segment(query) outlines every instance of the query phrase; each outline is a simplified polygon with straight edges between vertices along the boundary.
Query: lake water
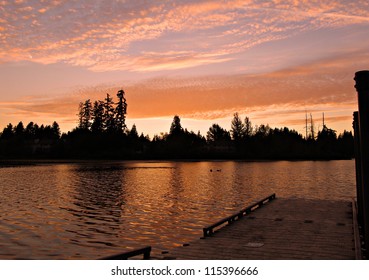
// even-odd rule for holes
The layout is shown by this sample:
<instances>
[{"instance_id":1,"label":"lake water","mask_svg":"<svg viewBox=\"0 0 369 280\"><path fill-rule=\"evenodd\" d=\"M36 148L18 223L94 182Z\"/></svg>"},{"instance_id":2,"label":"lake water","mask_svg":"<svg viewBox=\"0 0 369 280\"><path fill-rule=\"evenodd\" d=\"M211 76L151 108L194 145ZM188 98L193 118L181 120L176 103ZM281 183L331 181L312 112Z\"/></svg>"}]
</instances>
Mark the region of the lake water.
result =
<instances>
[{"instance_id":1,"label":"lake water","mask_svg":"<svg viewBox=\"0 0 369 280\"><path fill-rule=\"evenodd\" d=\"M42 164L38 165L0 168L0 259L94 259L150 244L157 253L199 238L202 234L202 228L274 192L279 197L292 197L318 199L349 200L355 196L355 176L354 161L245 162L224 161L214 162L99 162Z\"/></svg>"}]
</instances>

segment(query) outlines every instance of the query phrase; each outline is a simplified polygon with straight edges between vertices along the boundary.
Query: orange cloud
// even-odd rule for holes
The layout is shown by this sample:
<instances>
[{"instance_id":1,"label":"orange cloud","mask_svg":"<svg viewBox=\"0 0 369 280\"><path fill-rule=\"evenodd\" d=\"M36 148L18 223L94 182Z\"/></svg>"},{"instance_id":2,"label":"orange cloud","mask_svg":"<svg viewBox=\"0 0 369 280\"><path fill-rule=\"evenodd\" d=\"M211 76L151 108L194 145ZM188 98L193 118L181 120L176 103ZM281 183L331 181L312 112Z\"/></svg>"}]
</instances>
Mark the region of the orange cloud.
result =
<instances>
[{"instance_id":1,"label":"orange cloud","mask_svg":"<svg viewBox=\"0 0 369 280\"><path fill-rule=\"evenodd\" d=\"M346 76L330 65L336 65L333 61L324 61L320 64L307 65L305 69L298 67L295 72L291 69L270 74L221 76L213 76L193 78L157 78L125 85L125 89L128 105L128 119L161 118L169 118L177 114L186 119L211 120L231 118L234 112L253 117L257 121L277 126L294 125L297 117L303 119L306 112L319 113L324 112L331 114L332 120L348 120L356 106L356 97L352 79L354 71L350 70L351 75ZM113 86L99 86L82 88L66 96L49 97L41 96L28 97L16 102L0 102L0 109L6 110L12 115L23 116L27 118L32 114L47 116L54 119L73 120L77 121L77 113L78 103L87 99L96 100L103 100L108 92L115 98L115 93L121 88ZM312 67L323 72L311 71ZM350 123L348 123L346 129L350 129Z\"/></svg>"},{"instance_id":2,"label":"orange cloud","mask_svg":"<svg viewBox=\"0 0 369 280\"><path fill-rule=\"evenodd\" d=\"M130 5L118 2L101 4L101 1L54 1L48 4L30 0L17 3L1 3L3 12L0 41L2 46L0 53L0 60L7 61L31 60L44 64L60 62L83 66L95 71L119 70L150 71L180 69L229 61L235 57L214 56L215 52L230 55L239 53L257 45L290 37L302 32L322 28L369 23L367 1L357 1L350 3L343 1L330 1L322 3L313 1L228 1L225 5L224 1L199 1L190 3L178 0L158 5L151 3L143 4L139 2ZM158 39L164 39L168 44L167 48L177 53L182 51L195 53L190 58L167 55L162 61L156 57L147 57L144 50L133 50L135 44L144 44L146 48L158 45ZM156 52L164 52L163 47ZM204 59L205 55L213 58ZM189 35L192 39L187 41ZM182 45L177 43L183 41Z\"/></svg>"},{"instance_id":3,"label":"orange cloud","mask_svg":"<svg viewBox=\"0 0 369 280\"><path fill-rule=\"evenodd\" d=\"M355 107L356 98L353 87L353 72L366 67L369 43L367 33L369 8L366 0L351 2L340 0L318 1L255 1L169 1L158 4L154 1L145 2L97 1L39 1L23 0L18 2L0 1L0 62L32 61L41 64L67 64L97 72L105 72L122 78L108 86L97 86L92 77L90 86L71 94L66 88L66 96L21 98L16 102L0 102L1 120L6 116L25 118L40 116L71 122L75 117L78 103L86 99L104 99L106 92L114 94L127 76L136 78L136 82L124 83L129 105L128 117L137 119L170 117L178 113L185 118L212 120L228 118L236 111L253 116L264 121L272 113L281 117L269 119L274 122L294 124L293 120L307 109L313 112L329 110L332 120L344 121L349 111ZM75 85L80 84L76 76ZM212 73L222 73L216 77Z\"/></svg>"}]
</instances>

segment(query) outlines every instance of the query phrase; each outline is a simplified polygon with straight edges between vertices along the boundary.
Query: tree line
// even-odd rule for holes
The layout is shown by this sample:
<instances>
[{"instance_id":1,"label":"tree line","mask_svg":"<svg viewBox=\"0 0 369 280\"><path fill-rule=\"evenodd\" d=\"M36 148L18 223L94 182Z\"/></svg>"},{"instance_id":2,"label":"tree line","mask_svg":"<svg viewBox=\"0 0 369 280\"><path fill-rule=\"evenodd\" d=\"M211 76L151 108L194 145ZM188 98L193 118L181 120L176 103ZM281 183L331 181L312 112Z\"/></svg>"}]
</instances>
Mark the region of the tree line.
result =
<instances>
[{"instance_id":1,"label":"tree line","mask_svg":"<svg viewBox=\"0 0 369 280\"><path fill-rule=\"evenodd\" d=\"M300 134L286 127L282 128L271 128L267 125L253 126L247 116L243 122L235 112L231 125L231 130L227 131L218 124L213 124L205 136L182 127L180 117L175 115L169 128L169 132L156 135L151 139L142 133L139 135L135 125L123 131L103 129L96 131L91 127L78 126L70 132L61 134L59 126L55 121L52 125L41 125L31 122L26 126L21 122L14 126L10 124L4 128L0 135L0 158L103 158L126 159L259 159L340 159L353 158L353 137L351 132L345 131L337 136L335 131L324 126L315 139L310 138L306 139Z\"/></svg>"},{"instance_id":2,"label":"tree line","mask_svg":"<svg viewBox=\"0 0 369 280\"><path fill-rule=\"evenodd\" d=\"M166 157L191 158L226 159L288 159L292 160L296 159L349 159L354 157L354 142L352 132L345 131L341 134L337 135L335 131L324 125L322 129L315 138L310 137L306 139L299 133L286 127L282 128L271 128L267 125L253 126L248 116L243 121L236 112L232 119L230 132L223 128L218 124L213 124L209 129L205 137L198 133L190 132L186 129L182 128L179 117L175 116L171 125L169 133L163 134L159 136L155 136L151 144L152 153L158 157L165 155Z\"/></svg>"},{"instance_id":3,"label":"tree line","mask_svg":"<svg viewBox=\"0 0 369 280\"><path fill-rule=\"evenodd\" d=\"M297 132L286 127L282 128L272 128L267 125L254 126L248 116L242 119L237 112L233 115L230 131L215 123L210 126L205 136L183 128L180 117L176 115L169 127L169 132L156 135L152 139L143 133L139 134L135 125L128 129L126 123L127 105L123 89L117 92L118 101L114 102L113 98L108 93L104 100L93 101L89 99L79 104L78 115L78 126L71 131L61 134L59 126L55 121L52 125L40 126L31 121L25 128L22 121L15 126L9 124L0 134L0 158L34 158L103 159L248 159L287 159L291 160L306 159L348 159L354 157L353 133L346 131L340 134L324 125L321 131L314 137L305 138Z\"/></svg>"},{"instance_id":4,"label":"tree line","mask_svg":"<svg viewBox=\"0 0 369 280\"><path fill-rule=\"evenodd\" d=\"M40 156L57 156L61 143L61 134L59 125L56 121L49 125L38 125L37 123L31 122L25 126L22 121L16 125L8 124L0 134L0 158L7 158L20 157L24 158Z\"/></svg>"},{"instance_id":5,"label":"tree line","mask_svg":"<svg viewBox=\"0 0 369 280\"><path fill-rule=\"evenodd\" d=\"M127 108L127 104L124 91L120 89L117 94L118 99L119 99L117 103L114 103L113 98L107 93L106 97L103 101L99 100L92 103L90 99L79 103L78 122L78 128L84 130L89 130L95 133L100 133L104 132L108 133L112 133L116 132L121 133L126 129L125 119L126 119Z\"/></svg>"}]
</instances>

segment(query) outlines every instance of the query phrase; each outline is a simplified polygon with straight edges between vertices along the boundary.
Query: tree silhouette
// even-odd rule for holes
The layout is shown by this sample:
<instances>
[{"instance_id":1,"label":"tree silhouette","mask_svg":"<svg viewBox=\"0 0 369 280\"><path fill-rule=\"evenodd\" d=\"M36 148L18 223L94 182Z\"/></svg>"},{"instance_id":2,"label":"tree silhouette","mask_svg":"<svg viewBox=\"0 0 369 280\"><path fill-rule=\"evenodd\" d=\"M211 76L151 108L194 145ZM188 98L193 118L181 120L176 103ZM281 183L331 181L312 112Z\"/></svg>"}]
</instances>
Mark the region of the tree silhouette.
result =
<instances>
[{"instance_id":1,"label":"tree silhouette","mask_svg":"<svg viewBox=\"0 0 369 280\"><path fill-rule=\"evenodd\" d=\"M337 135L335 131L331 129L330 129L326 127L328 126L324 125L322 130L319 132L318 133L317 141L321 141L330 142L335 141L337 139Z\"/></svg>"},{"instance_id":2,"label":"tree silhouette","mask_svg":"<svg viewBox=\"0 0 369 280\"><path fill-rule=\"evenodd\" d=\"M221 127L217 124L213 124L209 129L209 130L207 133L207 139L209 142L218 143L222 143L227 142L231 140L230 133L226 130Z\"/></svg>"},{"instance_id":3,"label":"tree silhouette","mask_svg":"<svg viewBox=\"0 0 369 280\"><path fill-rule=\"evenodd\" d=\"M10 139L14 136L13 127L13 126L10 122L5 129L4 127L2 134L1 135L2 140L3 139L7 139L6 140Z\"/></svg>"},{"instance_id":4,"label":"tree silhouette","mask_svg":"<svg viewBox=\"0 0 369 280\"><path fill-rule=\"evenodd\" d=\"M117 104L116 111L116 124L117 128L120 132L124 132L124 131L126 128L125 120L125 116L127 112L127 105L125 95L124 97L125 93L123 90L119 90L117 94L117 96L119 100Z\"/></svg>"},{"instance_id":5,"label":"tree silhouette","mask_svg":"<svg viewBox=\"0 0 369 280\"><path fill-rule=\"evenodd\" d=\"M249 118L247 117L245 117L244 124L244 135L246 139L251 137L253 134L253 129L252 124Z\"/></svg>"},{"instance_id":6,"label":"tree silhouette","mask_svg":"<svg viewBox=\"0 0 369 280\"><path fill-rule=\"evenodd\" d=\"M83 125L83 118L84 114L83 107L84 103L82 102L80 102L78 106L78 115L77 113L78 119L78 128L82 129Z\"/></svg>"},{"instance_id":7,"label":"tree silhouette","mask_svg":"<svg viewBox=\"0 0 369 280\"><path fill-rule=\"evenodd\" d=\"M311 138L305 139L297 132L286 127L273 129L263 124L253 127L248 116L242 121L237 112L233 115L230 132L223 128L218 124L213 124L207 132L206 137L182 127L180 116L175 115L169 129L169 133L164 132L159 135L155 135L152 141L142 133L139 137L135 123L130 130L124 128L125 124L126 102L123 96L123 92L118 92L119 101L116 108L112 99L108 93L104 101L95 101L92 108L90 99L79 103L78 126L70 132L60 135L60 128L57 122L45 126L30 122L25 128L22 121L14 127L11 123L6 126L0 135L0 158L15 157L48 157L118 159L257 159L335 159L353 158L353 133L345 131L338 136L334 130L328 128L324 125L322 130L318 132L316 139Z\"/></svg>"},{"instance_id":8,"label":"tree silhouette","mask_svg":"<svg viewBox=\"0 0 369 280\"><path fill-rule=\"evenodd\" d=\"M245 132L245 125L243 124L241 119L239 118L238 113L235 113L231 123L231 133L232 139L236 142L240 142L243 138L244 140Z\"/></svg>"},{"instance_id":9,"label":"tree silhouette","mask_svg":"<svg viewBox=\"0 0 369 280\"><path fill-rule=\"evenodd\" d=\"M126 130L125 117L127 110L127 105L123 90L119 90L117 94L119 100L116 107L114 107L114 101L110 96L108 92L103 102L99 100L94 102L92 107L90 99L79 103L78 120L78 129L87 131L91 131L96 134L99 134L103 132L112 133L118 132L123 132Z\"/></svg>"},{"instance_id":10,"label":"tree silhouette","mask_svg":"<svg viewBox=\"0 0 369 280\"><path fill-rule=\"evenodd\" d=\"M344 132L338 136L337 143L337 148L341 153L341 155L347 158L352 158L354 154L354 138L351 132L344 130Z\"/></svg>"},{"instance_id":11,"label":"tree silhouette","mask_svg":"<svg viewBox=\"0 0 369 280\"><path fill-rule=\"evenodd\" d=\"M101 101L95 101L93 106L92 113L92 122L91 129L93 133L101 133L104 129L104 103Z\"/></svg>"},{"instance_id":12,"label":"tree silhouette","mask_svg":"<svg viewBox=\"0 0 369 280\"><path fill-rule=\"evenodd\" d=\"M51 128L52 128L52 132L54 140L55 139L59 139L61 135L60 128L59 124L55 121L54 121Z\"/></svg>"},{"instance_id":13,"label":"tree silhouette","mask_svg":"<svg viewBox=\"0 0 369 280\"><path fill-rule=\"evenodd\" d=\"M25 130L26 138L30 139L35 137L36 133L36 132L38 128L37 123L36 125L32 122L31 122L26 126Z\"/></svg>"},{"instance_id":14,"label":"tree silhouette","mask_svg":"<svg viewBox=\"0 0 369 280\"><path fill-rule=\"evenodd\" d=\"M3 155L13 157L20 157L24 158L29 157L40 157L44 156L53 157L59 153L59 148L60 130L59 125L56 121L51 125L44 126L44 125L39 126L31 121L24 129L23 122L19 122L17 126L13 127L10 123L3 131L0 138L0 155Z\"/></svg>"},{"instance_id":15,"label":"tree silhouette","mask_svg":"<svg viewBox=\"0 0 369 280\"><path fill-rule=\"evenodd\" d=\"M14 130L15 130L15 135L19 137L23 137L24 135L24 131L25 131L24 127L23 122L19 122L17 126L16 126Z\"/></svg>"},{"instance_id":16,"label":"tree silhouette","mask_svg":"<svg viewBox=\"0 0 369 280\"><path fill-rule=\"evenodd\" d=\"M179 117L180 116L175 115L172 122L170 127L170 131L169 135L177 136L182 134L183 130L183 129L181 125L181 121Z\"/></svg>"},{"instance_id":17,"label":"tree silhouette","mask_svg":"<svg viewBox=\"0 0 369 280\"><path fill-rule=\"evenodd\" d=\"M116 130L115 112L113 99L112 99L108 93L105 99L104 100L104 127L105 131L110 132L112 132Z\"/></svg>"},{"instance_id":18,"label":"tree silhouette","mask_svg":"<svg viewBox=\"0 0 369 280\"><path fill-rule=\"evenodd\" d=\"M128 134L128 135L130 138L135 140L139 138L136 126L134 123L131 129Z\"/></svg>"},{"instance_id":19,"label":"tree silhouette","mask_svg":"<svg viewBox=\"0 0 369 280\"><path fill-rule=\"evenodd\" d=\"M90 99L89 99L84 102L79 103L79 114L78 112L79 120L79 124L78 126L80 129L87 130L90 128L91 124L92 108Z\"/></svg>"},{"instance_id":20,"label":"tree silhouette","mask_svg":"<svg viewBox=\"0 0 369 280\"><path fill-rule=\"evenodd\" d=\"M321 157L325 158L329 158L336 157L338 152L337 149L337 135L335 131L331 129L324 125L322 130L318 132L317 138L315 142L316 149L316 153L320 155ZM310 139L311 142L314 139Z\"/></svg>"},{"instance_id":21,"label":"tree silhouette","mask_svg":"<svg viewBox=\"0 0 369 280\"><path fill-rule=\"evenodd\" d=\"M265 139L269 134L271 130L268 124L266 125L263 124L255 128L256 131L255 132L255 137L260 140L261 139Z\"/></svg>"}]
</instances>

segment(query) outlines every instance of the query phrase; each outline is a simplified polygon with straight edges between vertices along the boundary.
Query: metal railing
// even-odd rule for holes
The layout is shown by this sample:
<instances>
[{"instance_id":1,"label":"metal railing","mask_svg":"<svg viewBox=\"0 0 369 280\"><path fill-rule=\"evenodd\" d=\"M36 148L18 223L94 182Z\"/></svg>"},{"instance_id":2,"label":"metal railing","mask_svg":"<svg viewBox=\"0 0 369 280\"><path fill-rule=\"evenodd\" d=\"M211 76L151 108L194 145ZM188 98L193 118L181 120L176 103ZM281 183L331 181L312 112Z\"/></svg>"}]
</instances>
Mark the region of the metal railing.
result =
<instances>
[{"instance_id":1,"label":"metal railing","mask_svg":"<svg viewBox=\"0 0 369 280\"><path fill-rule=\"evenodd\" d=\"M214 229L226 223L230 224L235 221L238 220L244 216L263 206L266 203L276 198L276 197L275 193L271 195L249 206L234 214L222 219L211 225L207 227L203 228L203 237L207 237L213 234L214 233Z\"/></svg>"}]
</instances>

